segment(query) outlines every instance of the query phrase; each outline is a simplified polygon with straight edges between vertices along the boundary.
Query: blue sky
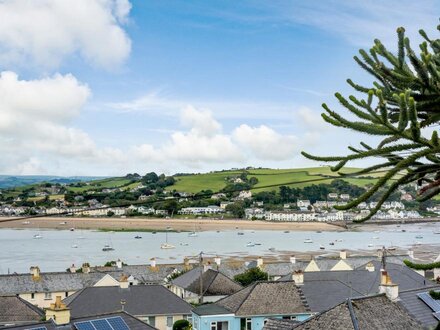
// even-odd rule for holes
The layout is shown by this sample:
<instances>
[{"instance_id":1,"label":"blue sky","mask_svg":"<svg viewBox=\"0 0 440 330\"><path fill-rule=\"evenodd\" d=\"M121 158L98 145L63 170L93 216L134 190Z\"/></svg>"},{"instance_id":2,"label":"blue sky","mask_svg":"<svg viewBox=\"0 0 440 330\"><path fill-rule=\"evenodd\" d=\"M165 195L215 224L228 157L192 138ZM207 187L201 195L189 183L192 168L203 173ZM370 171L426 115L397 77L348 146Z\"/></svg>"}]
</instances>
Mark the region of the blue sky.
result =
<instances>
[{"instance_id":1,"label":"blue sky","mask_svg":"<svg viewBox=\"0 0 440 330\"><path fill-rule=\"evenodd\" d=\"M43 0L38 2L13 0L0 2L0 150L4 156L0 164L0 172L7 174L118 175L132 172L160 171L165 173L206 171L240 166L266 166L281 168L321 165L306 160L299 154L301 150L322 154L345 154L346 146L366 139L357 134L330 127L320 119L321 103L325 102L337 108L333 95L336 90L348 94L352 92L345 83L346 78L369 84L370 78L351 60L360 48L369 48L376 37L394 49L396 27L405 26L410 37L418 42L417 29L423 28L435 37L439 5L434 1L343 1L220 1L76 0L69 1Z\"/></svg>"}]
</instances>

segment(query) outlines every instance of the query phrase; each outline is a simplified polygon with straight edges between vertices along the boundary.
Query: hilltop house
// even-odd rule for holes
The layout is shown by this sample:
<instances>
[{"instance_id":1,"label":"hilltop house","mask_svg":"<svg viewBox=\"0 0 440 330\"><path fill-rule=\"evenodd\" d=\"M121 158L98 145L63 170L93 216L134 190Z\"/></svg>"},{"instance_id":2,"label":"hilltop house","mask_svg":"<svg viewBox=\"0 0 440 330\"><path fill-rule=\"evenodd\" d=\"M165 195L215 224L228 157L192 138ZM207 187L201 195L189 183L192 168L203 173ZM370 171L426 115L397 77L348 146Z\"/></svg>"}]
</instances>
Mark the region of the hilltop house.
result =
<instances>
[{"instance_id":1,"label":"hilltop house","mask_svg":"<svg viewBox=\"0 0 440 330\"><path fill-rule=\"evenodd\" d=\"M233 294L214 303L202 305L193 309L193 330L232 330L239 329L248 330L261 330L268 318L291 319L302 321L307 319L312 315L302 297L301 290L297 287L293 281L288 282L257 282Z\"/></svg>"},{"instance_id":2,"label":"hilltop house","mask_svg":"<svg viewBox=\"0 0 440 330\"><path fill-rule=\"evenodd\" d=\"M146 285L130 286L126 277L120 279L120 286L116 287L87 287L67 298L63 301L69 309L72 317L85 317L118 311L122 309L139 319L160 330L170 330L176 320L185 319L191 320L191 305L161 285Z\"/></svg>"},{"instance_id":3,"label":"hilltop house","mask_svg":"<svg viewBox=\"0 0 440 330\"><path fill-rule=\"evenodd\" d=\"M198 267L193 269L172 280L171 283L170 290L177 295L187 301L193 303L198 303L201 299L205 302L215 302L242 289L242 286L218 271L206 267Z\"/></svg>"}]
</instances>

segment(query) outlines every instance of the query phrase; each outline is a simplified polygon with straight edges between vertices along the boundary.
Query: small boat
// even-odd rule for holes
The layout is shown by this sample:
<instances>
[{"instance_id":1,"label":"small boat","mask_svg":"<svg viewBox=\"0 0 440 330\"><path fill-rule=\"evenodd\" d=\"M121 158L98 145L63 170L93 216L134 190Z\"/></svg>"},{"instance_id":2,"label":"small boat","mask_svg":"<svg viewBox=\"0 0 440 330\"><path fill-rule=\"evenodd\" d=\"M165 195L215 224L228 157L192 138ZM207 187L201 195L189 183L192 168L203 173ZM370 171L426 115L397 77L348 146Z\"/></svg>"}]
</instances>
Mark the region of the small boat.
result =
<instances>
[{"instance_id":1,"label":"small boat","mask_svg":"<svg viewBox=\"0 0 440 330\"><path fill-rule=\"evenodd\" d=\"M331 242L328 244L333 246L334 244L334 242Z\"/></svg>"},{"instance_id":2,"label":"small boat","mask_svg":"<svg viewBox=\"0 0 440 330\"><path fill-rule=\"evenodd\" d=\"M66 225L68 223L64 221L65 222L60 222L59 225Z\"/></svg>"},{"instance_id":3,"label":"small boat","mask_svg":"<svg viewBox=\"0 0 440 330\"><path fill-rule=\"evenodd\" d=\"M290 231L286 230L285 229L284 233L290 233Z\"/></svg>"},{"instance_id":4,"label":"small boat","mask_svg":"<svg viewBox=\"0 0 440 330\"><path fill-rule=\"evenodd\" d=\"M33 234L33 239L42 239L43 237L43 236L39 234L35 234L34 236Z\"/></svg>"},{"instance_id":5,"label":"small boat","mask_svg":"<svg viewBox=\"0 0 440 330\"><path fill-rule=\"evenodd\" d=\"M188 246L188 243L183 243L185 242L179 244L182 246Z\"/></svg>"},{"instance_id":6,"label":"small boat","mask_svg":"<svg viewBox=\"0 0 440 330\"><path fill-rule=\"evenodd\" d=\"M406 230L404 229L400 230L403 232L406 232Z\"/></svg>"},{"instance_id":7,"label":"small boat","mask_svg":"<svg viewBox=\"0 0 440 330\"><path fill-rule=\"evenodd\" d=\"M336 242L342 242L344 240L342 239L337 239Z\"/></svg>"},{"instance_id":8,"label":"small boat","mask_svg":"<svg viewBox=\"0 0 440 330\"><path fill-rule=\"evenodd\" d=\"M187 235L190 237L196 237L199 235L194 231L192 232L191 232Z\"/></svg>"},{"instance_id":9,"label":"small boat","mask_svg":"<svg viewBox=\"0 0 440 330\"><path fill-rule=\"evenodd\" d=\"M78 245L76 244L74 244L70 247L74 248L78 248Z\"/></svg>"},{"instance_id":10,"label":"small boat","mask_svg":"<svg viewBox=\"0 0 440 330\"><path fill-rule=\"evenodd\" d=\"M102 251L114 251L114 248L111 246L107 244L102 248Z\"/></svg>"},{"instance_id":11,"label":"small boat","mask_svg":"<svg viewBox=\"0 0 440 330\"><path fill-rule=\"evenodd\" d=\"M138 239L142 239L142 236L137 235L133 238Z\"/></svg>"},{"instance_id":12,"label":"small boat","mask_svg":"<svg viewBox=\"0 0 440 330\"><path fill-rule=\"evenodd\" d=\"M174 245L167 243L162 243L160 247L162 249L174 249L175 247Z\"/></svg>"},{"instance_id":13,"label":"small boat","mask_svg":"<svg viewBox=\"0 0 440 330\"><path fill-rule=\"evenodd\" d=\"M218 230L215 232L220 233L220 231Z\"/></svg>"},{"instance_id":14,"label":"small boat","mask_svg":"<svg viewBox=\"0 0 440 330\"><path fill-rule=\"evenodd\" d=\"M321 244L319 248L322 250L325 250L325 247L322 245Z\"/></svg>"},{"instance_id":15,"label":"small boat","mask_svg":"<svg viewBox=\"0 0 440 330\"><path fill-rule=\"evenodd\" d=\"M422 243L418 241L417 241L413 244L416 245L422 245Z\"/></svg>"},{"instance_id":16,"label":"small boat","mask_svg":"<svg viewBox=\"0 0 440 330\"><path fill-rule=\"evenodd\" d=\"M440 230L438 230L436 231L432 232L435 234L440 234Z\"/></svg>"},{"instance_id":17,"label":"small boat","mask_svg":"<svg viewBox=\"0 0 440 330\"><path fill-rule=\"evenodd\" d=\"M377 233L381 232L378 230L373 231L376 233Z\"/></svg>"},{"instance_id":18,"label":"small boat","mask_svg":"<svg viewBox=\"0 0 440 330\"><path fill-rule=\"evenodd\" d=\"M277 250L273 247L270 247L268 250L273 252L273 251Z\"/></svg>"},{"instance_id":19,"label":"small boat","mask_svg":"<svg viewBox=\"0 0 440 330\"><path fill-rule=\"evenodd\" d=\"M417 239L423 239L423 236L417 235L419 236L414 237Z\"/></svg>"},{"instance_id":20,"label":"small boat","mask_svg":"<svg viewBox=\"0 0 440 330\"><path fill-rule=\"evenodd\" d=\"M371 244L368 244L368 247L373 247L373 244L369 243Z\"/></svg>"},{"instance_id":21,"label":"small boat","mask_svg":"<svg viewBox=\"0 0 440 330\"><path fill-rule=\"evenodd\" d=\"M27 225L31 223L29 221L25 221L21 223L25 225Z\"/></svg>"},{"instance_id":22,"label":"small boat","mask_svg":"<svg viewBox=\"0 0 440 330\"><path fill-rule=\"evenodd\" d=\"M376 236L374 237L372 238L374 239L378 239L380 238Z\"/></svg>"},{"instance_id":23,"label":"small boat","mask_svg":"<svg viewBox=\"0 0 440 330\"><path fill-rule=\"evenodd\" d=\"M313 240L309 238L308 238L304 240L304 243L313 243Z\"/></svg>"},{"instance_id":24,"label":"small boat","mask_svg":"<svg viewBox=\"0 0 440 330\"><path fill-rule=\"evenodd\" d=\"M259 246L263 245L260 243L254 243L254 245Z\"/></svg>"},{"instance_id":25,"label":"small boat","mask_svg":"<svg viewBox=\"0 0 440 330\"><path fill-rule=\"evenodd\" d=\"M72 231L75 231L75 228L71 228L68 230Z\"/></svg>"},{"instance_id":26,"label":"small boat","mask_svg":"<svg viewBox=\"0 0 440 330\"><path fill-rule=\"evenodd\" d=\"M154 231L153 230L152 234L156 234L158 232Z\"/></svg>"},{"instance_id":27,"label":"small boat","mask_svg":"<svg viewBox=\"0 0 440 330\"><path fill-rule=\"evenodd\" d=\"M393 251L397 249L397 247L395 246L391 246L386 249L392 251Z\"/></svg>"},{"instance_id":28,"label":"small boat","mask_svg":"<svg viewBox=\"0 0 440 330\"><path fill-rule=\"evenodd\" d=\"M316 233L322 233L322 231L316 231Z\"/></svg>"},{"instance_id":29,"label":"small boat","mask_svg":"<svg viewBox=\"0 0 440 330\"><path fill-rule=\"evenodd\" d=\"M237 235L244 235L244 233L242 232L238 232Z\"/></svg>"},{"instance_id":30,"label":"small boat","mask_svg":"<svg viewBox=\"0 0 440 330\"><path fill-rule=\"evenodd\" d=\"M249 242L245 245L248 247L253 247L256 245L254 243L250 242Z\"/></svg>"}]
</instances>

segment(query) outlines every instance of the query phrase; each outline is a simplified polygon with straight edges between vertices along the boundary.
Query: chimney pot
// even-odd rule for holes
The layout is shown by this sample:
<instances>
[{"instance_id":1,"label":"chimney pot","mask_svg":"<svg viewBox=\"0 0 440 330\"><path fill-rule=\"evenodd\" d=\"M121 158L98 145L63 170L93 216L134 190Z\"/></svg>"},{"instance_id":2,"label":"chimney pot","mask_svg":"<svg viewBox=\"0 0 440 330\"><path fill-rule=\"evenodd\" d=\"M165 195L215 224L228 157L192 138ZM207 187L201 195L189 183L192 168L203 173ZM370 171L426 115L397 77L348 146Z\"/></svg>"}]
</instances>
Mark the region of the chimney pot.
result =
<instances>
[{"instance_id":1,"label":"chimney pot","mask_svg":"<svg viewBox=\"0 0 440 330\"><path fill-rule=\"evenodd\" d=\"M215 262L217 266L220 266L221 262L221 258L218 256L217 255L214 259L214 263Z\"/></svg>"},{"instance_id":2,"label":"chimney pot","mask_svg":"<svg viewBox=\"0 0 440 330\"><path fill-rule=\"evenodd\" d=\"M375 271L375 267L373 263L369 262L368 264L367 262L366 269L366 270L370 272L374 272Z\"/></svg>"},{"instance_id":3,"label":"chimney pot","mask_svg":"<svg viewBox=\"0 0 440 330\"><path fill-rule=\"evenodd\" d=\"M414 259L414 251L412 250L408 250L408 256L412 259Z\"/></svg>"},{"instance_id":4,"label":"chimney pot","mask_svg":"<svg viewBox=\"0 0 440 330\"><path fill-rule=\"evenodd\" d=\"M340 253L340 259L346 260L345 259L347 258L347 254L346 250L341 250Z\"/></svg>"},{"instance_id":5,"label":"chimney pot","mask_svg":"<svg viewBox=\"0 0 440 330\"><path fill-rule=\"evenodd\" d=\"M258 257L257 262L257 267L262 267L264 263L263 259L262 257Z\"/></svg>"},{"instance_id":6,"label":"chimney pot","mask_svg":"<svg viewBox=\"0 0 440 330\"><path fill-rule=\"evenodd\" d=\"M291 256L290 258L290 262L293 264L297 263L296 262L296 257L295 256Z\"/></svg>"},{"instance_id":7,"label":"chimney pot","mask_svg":"<svg viewBox=\"0 0 440 330\"><path fill-rule=\"evenodd\" d=\"M153 268L157 267L156 266L156 260L154 257L150 259L150 266Z\"/></svg>"},{"instance_id":8,"label":"chimney pot","mask_svg":"<svg viewBox=\"0 0 440 330\"><path fill-rule=\"evenodd\" d=\"M122 267L122 262L119 258L116 262L116 267L119 269L123 268Z\"/></svg>"},{"instance_id":9,"label":"chimney pot","mask_svg":"<svg viewBox=\"0 0 440 330\"><path fill-rule=\"evenodd\" d=\"M292 279L295 283L297 285L303 285L304 283L304 272L303 274L302 270L297 270L292 273Z\"/></svg>"}]
</instances>

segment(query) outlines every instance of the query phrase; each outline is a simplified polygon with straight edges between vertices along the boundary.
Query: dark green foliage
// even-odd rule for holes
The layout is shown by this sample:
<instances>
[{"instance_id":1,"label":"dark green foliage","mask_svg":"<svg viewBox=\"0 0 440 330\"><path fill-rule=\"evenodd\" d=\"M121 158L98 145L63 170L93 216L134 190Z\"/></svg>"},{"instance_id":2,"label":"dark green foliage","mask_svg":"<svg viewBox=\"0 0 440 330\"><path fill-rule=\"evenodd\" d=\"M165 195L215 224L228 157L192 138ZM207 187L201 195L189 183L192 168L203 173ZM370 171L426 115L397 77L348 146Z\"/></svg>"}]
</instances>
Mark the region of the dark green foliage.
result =
<instances>
[{"instance_id":1,"label":"dark green foliage","mask_svg":"<svg viewBox=\"0 0 440 330\"><path fill-rule=\"evenodd\" d=\"M432 298L436 300L440 300L440 292L438 291L430 290L429 293Z\"/></svg>"},{"instance_id":2,"label":"dark green foliage","mask_svg":"<svg viewBox=\"0 0 440 330\"><path fill-rule=\"evenodd\" d=\"M363 99L352 95L347 98L338 93L334 94L339 102L349 113L351 118L357 116L358 120L347 119L323 104L324 112L322 116L324 120L335 126L342 127L366 134L382 137L381 142L375 147L361 142L359 148L349 147L350 154L343 156L320 157L301 152L304 156L312 160L337 163L331 169L336 172L353 160L372 158L384 159L378 164L348 175L364 175L384 173L377 183L348 204L335 207L341 210L346 210L354 207L374 196L377 192L382 191L378 204L361 222L370 219L398 188L409 183L417 182L421 188L418 192L417 200L425 201L440 193L440 158L436 155L440 152L438 132L434 131L429 139L421 133L431 125L438 126L440 119L440 39L431 40L422 29L420 33L426 41L420 45L420 55L418 56L410 45L409 39L405 37L403 28L399 28L397 32L398 38L398 54L391 53L379 40L375 40L374 46L368 51L359 50L360 56L354 56L355 61L366 71L374 77L375 81L371 87L360 86L349 79L347 82L359 93L364 95Z\"/></svg>"},{"instance_id":3,"label":"dark green foliage","mask_svg":"<svg viewBox=\"0 0 440 330\"><path fill-rule=\"evenodd\" d=\"M431 263L427 264L417 264L412 262L408 260L404 260L404 264L408 267L417 270L431 270L435 268L440 268L440 262Z\"/></svg>"},{"instance_id":4,"label":"dark green foliage","mask_svg":"<svg viewBox=\"0 0 440 330\"><path fill-rule=\"evenodd\" d=\"M189 329L190 325L189 321L187 320L183 320L177 320L173 325L173 330L184 330Z\"/></svg>"},{"instance_id":5,"label":"dark green foliage","mask_svg":"<svg viewBox=\"0 0 440 330\"><path fill-rule=\"evenodd\" d=\"M239 218L243 218L245 215L245 206L243 202L239 201L240 202L237 202L227 205L225 210L228 212L229 212L235 217Z\"/></svg>"},{"instance_id":6,"label":"dark green foliage","mask_svg":"<svg viewBox=\"0 0 440 330\"><path fill-rule=\"evenodd\" d=\"M246 286L256 281L261 281L268 280L268 274L260 269L259 267L249 268L246 272L234 276L234 280L244 286Z\"/></svg>"}]
</instances>

